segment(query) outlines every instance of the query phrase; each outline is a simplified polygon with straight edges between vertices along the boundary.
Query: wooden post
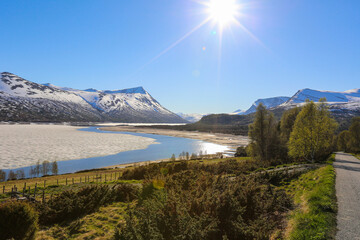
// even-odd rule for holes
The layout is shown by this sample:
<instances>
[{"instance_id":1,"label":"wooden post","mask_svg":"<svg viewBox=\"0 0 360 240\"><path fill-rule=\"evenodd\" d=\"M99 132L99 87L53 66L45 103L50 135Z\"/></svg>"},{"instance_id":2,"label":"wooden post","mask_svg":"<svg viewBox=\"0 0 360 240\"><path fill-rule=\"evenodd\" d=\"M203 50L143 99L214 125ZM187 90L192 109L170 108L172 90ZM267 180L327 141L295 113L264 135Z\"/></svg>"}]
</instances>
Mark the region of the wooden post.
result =
<instances>
[{"instance_id":1,"label":"wooden post","mask_svg":"<svg viewBox=\"0 0 360 240\"><path fill-rule=\"evenodd\" d=\"M34 195L34 200L36 197L36 193L37 187L37 183L35 184Z\"/></svg>"},{"instance_id":2,"label":"wooden post","mask_svg":"<svg viewBox=\"0 0 360 240\"><path fill-rule=\"evenodd\" d=\"M24 187L26 190L26 182L24 182Z\"/></svg>"},{"instance_id":3,"label":"wooden post","mask_svg":"<svg viewBox=\"0 0 360 240\"><path fill-rule=\"evenodd\" d=\"M3 194L5 194L5 184L3 187Z\"/></svg>"},{"instance_id":4,"label":"wooden post","mask_svg":"<svg viewBox=\"0 0 360 240\"><path fill-rule=\"evenodd\" d=\"M42 201L44 205L45 202L45 189L43 189Z\"/></svg>"},{"instance_id":5,"label":"wooden post","mask_svg":"<svg viewBox=\"0 0 360 240\"><path fill-rule=\"evenodd\" d=\"M25 196L25 192L26 188L24 186L23 191L23 195L22 193L23 197Z\"/></svg>"},{"instance_id":6,"label":"wooden post","mask_svg":"<svg viewBox=\"0 0 360 240\"><path fill-rule=\"evenodd\" d=\"M44 180L44 189L46 186L46 180Z\"/></svg>"},{"instance_id":7,"label":"wooden post","mask_svg":"<svg viewBox=\"0 0 360 240\"><path fill-rule=\"evenodd\" d=\"M59 180L57 178L57 185L59 185Z\"/></svg>"},{"instance_id":8,"label":"wooden post","mask_svg":"<svg viewBox=\"0 0 360 240\"><path fill-rule=\"evenodd\" d=\"M72 184L74 184L74 178L72 178Z\"/></svg>"}]
</instances>

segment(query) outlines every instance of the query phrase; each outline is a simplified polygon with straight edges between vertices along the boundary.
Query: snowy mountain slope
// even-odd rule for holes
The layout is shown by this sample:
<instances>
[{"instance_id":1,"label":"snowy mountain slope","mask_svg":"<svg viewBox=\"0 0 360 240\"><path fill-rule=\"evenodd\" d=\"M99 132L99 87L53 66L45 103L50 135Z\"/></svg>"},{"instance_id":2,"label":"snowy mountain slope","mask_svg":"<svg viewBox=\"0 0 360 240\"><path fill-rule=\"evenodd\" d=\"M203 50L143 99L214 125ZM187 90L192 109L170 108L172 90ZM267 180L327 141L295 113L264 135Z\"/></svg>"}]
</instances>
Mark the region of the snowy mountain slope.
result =
<instances>
[{"instance_id":1,"label":"snowy mountain slope","mask_svg":"<svg viewBox=\"0 0 360 240\"><path fill-rule=\"evenodd\" d=\"M311 89L306 88L306 89L299 90L294 96L289 99L285 104L294 104L305 102L307 98L311 101L317 102L322 98L326 98L328 103L334 103L355 102L360 102L360 89L355 89L342 92L326 91L313 90Z\"/></svg>"},{"instance_id":2,"label":"snowy mountain slope","mask_svg":"<svg viewBox=\"0 0 360 240\"><path fill-rule=\"evenodd\" d=\"M94 89L80 90L69 88L58 87L51 84L46 84L42 85L25 80L13 74L5 72L1 73L0 86L0 121L32 121L40 120L38 121L105 121L128 122L135 122L182 123L186 121L163 107L147 92L141 87L136 88L112 91L99 91Z\"/></svg>"},{"instance_id":3,"label":"snowy mountain slope","mask_svg":"<svg viewBox=\"0 0 360 240\"><path fill-rule=\"evenodd\" d=\"M209 114L199 114L195 113L193 114L177 113L177 115L186 120L192 123L197 122L203 117Z\"/></svg>"},{"instance_id":4,"label":"snowy mountain slope","mask_svg":"<svg viewBox=\"0 0 360 240\"><path fill-rule=\"evenodd\" d=\"M233 114L242 115L246 115L251 113L256 112L256 110L257 106L261 103L268 109L276 107L290 99L289 97L285 97L281 96L282 97L275 97L271 98L259 99L253 103L251 107L247 110L246 111L238 110L232 113Z\"/></svg>"}]
</instances>

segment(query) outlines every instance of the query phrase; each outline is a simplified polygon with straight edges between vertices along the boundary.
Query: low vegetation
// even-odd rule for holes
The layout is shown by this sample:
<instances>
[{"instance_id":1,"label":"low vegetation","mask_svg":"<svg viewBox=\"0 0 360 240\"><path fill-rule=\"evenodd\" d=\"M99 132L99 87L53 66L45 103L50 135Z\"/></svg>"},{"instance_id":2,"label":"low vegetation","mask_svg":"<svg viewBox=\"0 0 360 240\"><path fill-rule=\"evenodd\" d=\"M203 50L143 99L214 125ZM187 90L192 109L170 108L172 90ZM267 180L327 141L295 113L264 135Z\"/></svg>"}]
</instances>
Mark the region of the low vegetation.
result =
<instances>
[{"instance_id":1,"label":"low vegetation","mask_svg":"<svg viewBox=\"0 0 360 240\"><path fill-rule=\"evenodd\" d=\"M335 239L336 227L336 213L337 209L335 189L335 173L333 165L329 164L325 166L302 175L299 179L294 180L286 188L289 194L294 197L294 202L299 207L291 212L286 239L292 239L296 240L305 239L309 239L324 240Z\"/></svg>"}]
</instances>

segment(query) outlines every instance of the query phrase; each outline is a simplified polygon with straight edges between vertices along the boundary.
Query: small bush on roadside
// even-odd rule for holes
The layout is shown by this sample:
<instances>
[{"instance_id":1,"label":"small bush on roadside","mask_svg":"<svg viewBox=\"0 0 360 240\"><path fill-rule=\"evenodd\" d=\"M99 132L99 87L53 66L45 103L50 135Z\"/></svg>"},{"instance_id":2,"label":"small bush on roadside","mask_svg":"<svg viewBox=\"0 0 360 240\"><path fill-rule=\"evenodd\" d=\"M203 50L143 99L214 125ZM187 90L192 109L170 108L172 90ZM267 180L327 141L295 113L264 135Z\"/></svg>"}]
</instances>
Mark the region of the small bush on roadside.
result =
<instances>
[{"instance_id":1,"label":"small bush on roadside","mask_svg":"<svg viewBox=\"0 0 360 240\"><path fill-rule=\"evenodd\" d=\"M35 238L35 235L38 228L38 215L36 211L30 204L22 202L15 202L11 201L0 205L0 239L30 240Z\"/></svg>"}]
</instances>

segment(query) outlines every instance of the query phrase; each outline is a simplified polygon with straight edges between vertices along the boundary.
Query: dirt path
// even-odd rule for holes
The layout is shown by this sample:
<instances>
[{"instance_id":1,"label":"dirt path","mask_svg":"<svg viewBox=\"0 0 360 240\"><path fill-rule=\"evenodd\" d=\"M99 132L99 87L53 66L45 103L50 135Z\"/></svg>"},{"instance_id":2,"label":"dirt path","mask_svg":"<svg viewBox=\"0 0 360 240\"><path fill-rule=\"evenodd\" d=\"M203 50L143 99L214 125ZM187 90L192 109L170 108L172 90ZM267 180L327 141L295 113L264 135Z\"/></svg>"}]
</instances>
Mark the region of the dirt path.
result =
<instances>
[{"instance_id":1,"label":"dirt path","mask_svg":"<svg viewBox=\"0 0 360 240\"><path fill-rule=\"evenodd\" d=\"M336 235L336 239L341 240L353 240L360 239L360 161L356 158L348 154L342 153L336 153L336 161L334 162L334 166L336 170L336 192L338 204L337 226L338 230Z\"/></svg>"}]
</instances>

